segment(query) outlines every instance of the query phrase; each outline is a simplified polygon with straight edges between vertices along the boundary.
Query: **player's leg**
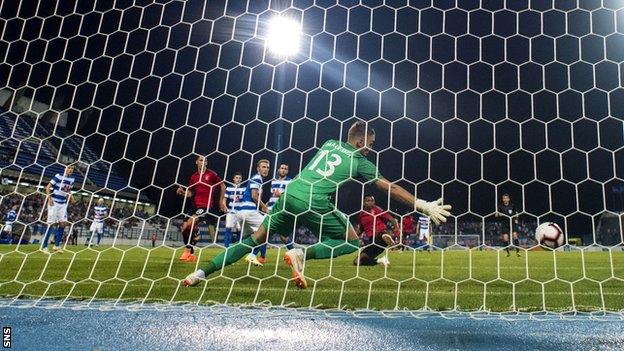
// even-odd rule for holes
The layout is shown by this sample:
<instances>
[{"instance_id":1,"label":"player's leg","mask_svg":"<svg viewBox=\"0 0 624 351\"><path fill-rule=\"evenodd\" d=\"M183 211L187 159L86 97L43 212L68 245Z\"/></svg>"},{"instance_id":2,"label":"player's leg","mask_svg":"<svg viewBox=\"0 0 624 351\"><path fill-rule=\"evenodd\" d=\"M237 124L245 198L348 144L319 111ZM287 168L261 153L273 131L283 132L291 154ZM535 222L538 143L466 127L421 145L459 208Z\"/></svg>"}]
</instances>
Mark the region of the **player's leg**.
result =
<instances>
[{"instance_id":1,"label":"player's leg","mask_svg":"<svg viewBox=\"0 0 624 351\"><path fill-rule=\"evenodd\" d=\"M8 238L9 239L10 239L9 243L11 243L13 242L12 237L12 227L8 226L6 226L2 228L0 232L1 232L2 239Z\"/></svg>"},{"instance_id":2,"label":"player's leg","mask_svg":"<svg viewBox=\"0 0 624 351\"><path fill-rule=\"evenodd\" d=\"M228 227L226 227L224 233L224 239L223 243L225 248L229 247L230 243L231 245L232 235L232 228Z\"/></svg>"},{"instance_id":3,"label":"player's leg","mask_svg":"<svg viewBox=\"0 0 624 351\"><path fill-rule=\"evenodd\" d=\"M274 209L270 215L266 216L263 222L253 234L243 238L240 243L231 246L220 253L203 267L185 278L182 283L186 286L196 285L200 280L221 269L236 262L251 252L254 247L258 246L258 244L266 241L267 231L286 232L287 227L293 230L294 216L288 212L282 211L277 211ZM279 208L285 208L285 201L281 197L275 205ZM241 237L245 236L241 232Z\"/></svg>"},{"instance_id":4,"label":"player's leg","mask_svg":"<svg viewBox=\"0 0 624 351\"><path fill-rule=\"evenodd\" d=\"M254 248L251 254L257 259L259 263L264 264L265 261L266 263L266 248L267 244L263 243L258 247Z\"/></svg>"},{"instance_id":5,"label":"player's leg","mask_svg":"<svg viewBox=\"0 0 624 351\"><path fill-rule=\"evenodd\" d=\"M502 235L502 239L503 243L505 246L505 250L507 254L507 258L508 257L510 256L509 247L510 244L509 239L509 234L507 233L503 233Z\"/></svg>"},{"instance_id":6,"label":"player's leg","mask_svg":"<svg viewBox=\"0 0 624 351\"><path fill-rule=\"evenodd\" d=\"M292 250L294 247L294 240L291 240L289 236L280 235L280 238L283 243L284 243L288 250Z\"/></svg>"},{"instance_id":7,"label":"player's leg","mask_svg":"<svg viewBox=\"0 0 624 351\"><path fill-rule=\"evenodd\" d=\"M381 259L377 259L378 256L386 251L387 248L394 245L394 241L389 233L386 233L381 236L376 236L373 242L365 247L360 251L359 256L353 262L354 265L372 265L376 265L377 263L381 263L385 266L391 264L385 255Z\"/></svg>"},{"instance_id":8,"label":"player's leg","mask_svg":"<svg viewBox=\"0 0 624 351\"><path fill-rule=\"evenodd\" d=\"M216 243L216 232L217 234L216 225L216 220L210 219L208 222L207 229L210 239Z\"/></svg>"},{"instance_id":9,"label":"player's leg","mask_svg":"<svg viewBox=\"0 0 624 351\"><path fill-rule=\"evenodd\" d=\"M94 222L93 221L89 228L89 235L86 240L85 245L90 246L92 245L93 239L96 234L96 223Z\"/></svg>"},{"instance_id":10,"label":"player's leg","mask_svg":"<svg viewBox=\"0 0 624 351\"><path fill-rule=\"evenodd\" d=\"M254 232L262 225L265 216L258 212L253 212L252 219L249 223L251 227ZM258 260L263 264L268 263L266 254L269 237L270 239L269 235L266 235L266 239L263 245L260 246L260 248Z\"/></svg>"},{"instance_id":11,"label":"player's leg","mask_svg":"<svg viewBox=\"0 0 624 351\"><path fill-rule=\"evenodd\" d=\"M427 232L423 233L423 238L424 236L422 247L421 247L423 251L431 252L431 248L432 242L431 234L430 232Z\"/></svg>"},{"instance_id":12,"label":"player's leg","mask_svg":"<svg viewBox=\"0 0 624 351\"><path fill-rule=\"evenodd\" d=\"M40 248L41 251L48 252L48 243L50 239L50 235L53 229L54 224L50 223L48 223L45 231L42 238Z\"/></svg>"},{"instance_id":13,"label":"player's leg","mask_svg":"<svg viewBox=\"0 0 624 351\"><path fill-rule=\"evenodd\" d=\"M58 253L62 253L63 245L62 246L63 237L65 229L65 226L67 222L59 222L57 225L54 238L54 243L53 250Z\"/></svg>"},{"instance_id":14,"label":"player's leg","mask_svg":"<svg viewBox=\"0 0 624 351\"><path fill-rule=\"evenodd\" d=\"M99 246L103 237L103 223L98 223L96 227L97 233L97 245Z\"/></svg>"},{"instance_id":15,"label":"player's leg","mask_svg":"<svg viewBox=\"0 0 624 351\"><path fill-rule=\"evenodd\" d=\"M313 233L317 233L319 238L319 243L306 248L305 259L324 259L336 257L355 252L359 249L359 239L357 233L349 222L347 216L334 208L329 202L317 204L313 203L311 207L314 212L309 212L302 216L301 220L302 224L310 228ZM300 206L305 206L305 211L309 206L301 200ZM319 216L317 213L323 213Z\"/></svg>"},{"instance_id":16,"label":"player's leg","mask_svg":"<svg viewBox=\"0 0 624 351\"><path fill-rule=\"evenodd\" d=\"M185 221L182 226L182 231L183 241L185 249L179 259L184 261L188 260L190 256L194 253L194 249L192 243L192 237L195 231L199 226L199 218L197 215L193 215Z\"/></svg>"},{"instance_id":17,"label":"player's leg","mask_svg":"<svg viewBox=\"0 0 624 351\"><path fill-rule=\"evenodd\" d=\"M269 235L267 235L263 243L259 242L257 244L263 244L257 247L246 257L246 261L253 264L257 266L261 266L267 262L266 257L266 248ZM250 211L245 213L244 221L245 225L251 233L256 232L262 224L265 216L260 213L256 211Z\"/></svg>"},{"instance_id":18,"label":"player's leg","mask_svg":"<svg viewBox=\"0 0 624 351\"><path fill-rule=\"evenodd\" d=\"M55 244L53 248L56 252L61 253L62 251L62 246L61 246L64 233L66 224L70 224L67 221L67 203L61 204L56 205L57 209L57 216L58 222L57 229L55 235Z\"/></svg>"},{"instance_id":19,"label":"player's leg","mask_svg":"<svg viewBox=\"0 0 624 351\"><path fill-rule=\"evenodd\" d=\"M356 232L348 221L347 216L334 208L329 203L325 204L312 204L311 208L316 212L306 212L309 206L302 201L296 200L294 204L298 207L301 206L299 213L304 213L301 218L302 224L306 226L319 235L319 243L312 246L308 247L304 253L302 249L296 248L285 253L284 258L285 263L290 266L292 271L293 281L298 288L305 289L308 285L303 273L305 260L314 259L324 259L336 257L352 253L358 250L359 246L359 239ZM318 216L319 212L324 214Z\"/></svg>"},{"instance_id":20,"label":"player's leg","mask_svg":"<svg viewBox=\"0 0 624 351\"><path fill-rule=\"evenodd\" d=\"M255 233L244 238L240 243L230 246L220 253L213 259L209 261L205 266L187 276L182 282L184 286L192 286L197 284L200 280L221 269L236 262L251 252L253 247L257 246L259 241L265 240L267 231L262 224Z\"/></svg>"},{"instance_id":21,"label":"player's leg","mask_svg":"<svg viewBox=\"0 0 624 351\"><path fill-rule=\"evenodd\" d=\"M57 205L54 203L51 205L48 204L47 209L47 226L42 238L40 249L42 252L49 253L48 245L50 240L50 236L53 231L58 221L57 214Z\"/></svg>"},{"instance_id":22,"label":"player's leg","mask_svg":"<svg viewBox=\"0 0 624 351\"><path fill-rule=\"evenodd\" d=\"M229 247L230 244L232 239L232 230L234 227L236 222L236 218L235 214L231 213L227 213L226 216L226 221L224 237L224 246L225 248Z\"/></svg>"},{"instance_id":23,"label":"player's leg","mask_svg":"<svg viewBox=\"0 0 624 351\"><path fill-rule=\"evenodd\" d=\"M377 241L366 246L360 251L358 256L354 259L353 263L354 265L369 266L373 266L377 264L377 256L384 252L386 246L381 246Z\"/></svg>"},{"instance_id":24,"label":"player's leg","mask_svg":"<svg viewBox=\"0 0 624 351\"><path fill-rule=\"evenodd\" d=\"M518 237L518 233L514 231L512 235L513 239L513 244L515 248L516 254L516 256L520 257L520 251L519 249L520 245Z\"/></svg>"},{"instance_id":25,"label":"player's leg","mask_svg":"<svg viewBox=\"0 0 624 351\"><path fill-rule=\"evenodd\" d=\"M254 248L254 249L249 257L248 261L256 260L255 264L259 263L261 265L267 262L266 258L266 254L267 244L269 236L267 236L266 240L258 247ZM258 212L254 211L252 212L246 212L245 223L255 232L265 217Z\"/></svg>"},{"instance_id":26,"label":"player's leg","mask_svg":"<svg viewBox=\"0 0 624 351\"><path fill-rule=\"evenodd\" d=\"M259 261L263 263L267 262L266 258L267 244L268 243L265 243L259 247ZM267 238L268 240L268 237Z\"/></svg>"},{"instance_id":27,"label":"player's leg","mask_svg":"<svg viewBox=\"0 0 624 351\"><path fill-rule=\"evenodd\" d=\"M193 224L192 229L189 233L189 236L187 248L189 249L189 254L186 261L191 262L197 261L197 257L194 253L194 249L198 242L200 237L199 232L200 225L203 223L208 224L208 230L213 240L215 237L215 229L217 222L217 218L213 217L208 214L203 215L197 215L194 220ZM212 232L210 232L210 228L212 228Z\"/></svg>"}]
</instances>

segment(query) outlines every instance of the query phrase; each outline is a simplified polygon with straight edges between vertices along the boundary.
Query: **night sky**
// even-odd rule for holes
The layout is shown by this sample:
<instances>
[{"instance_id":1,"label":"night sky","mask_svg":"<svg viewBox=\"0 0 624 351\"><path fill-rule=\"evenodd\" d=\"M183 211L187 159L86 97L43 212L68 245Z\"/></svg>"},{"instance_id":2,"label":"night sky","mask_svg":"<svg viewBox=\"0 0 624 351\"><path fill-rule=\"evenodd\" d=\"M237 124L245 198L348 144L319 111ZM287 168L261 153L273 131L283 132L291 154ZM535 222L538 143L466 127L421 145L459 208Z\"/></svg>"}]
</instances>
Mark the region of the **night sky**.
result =
<instances>
[{"instance_id":1,"label":"night sky","mask_svg":"<svg viewBox=\"0 0 624 351\"><path fill-rule=\"evenodd\" d=\"M159 214L171 215L181 211L172 190L177 182L185 184L194 167L192 153L208 154L209 166L229 180L235 171L254 172L251 165L262 158L289 163L292 176L310 159L325 140L343 138L355 117L368 121L377 131L376 151L369 156L389 180L398 180L420 198L431 199L443 196L460 220L479 220L494 213L498 197L507 192L526 215L559 222L573 235L587 235L595 229L600 213L624 211L624 3L617 1L555 1L508 1L361 1L283 1L185 1L114 1L78 1L43 1L4 1L0 11L0 87L20 91L67 114L66 128L89 147L101 153L102 163L114 172L130 177L130 186L159 204ZM301 22L303 32L301 53L285 61L274 57L263 47L267 21L279 13ZM370 190L355 182L338 193L338 206L349 214L359 209L360 203L345 200ZM382 194L377 194L380 204L387 206ZM404 212L396 203L389 207Z\"/></svg>"}]
</instances>

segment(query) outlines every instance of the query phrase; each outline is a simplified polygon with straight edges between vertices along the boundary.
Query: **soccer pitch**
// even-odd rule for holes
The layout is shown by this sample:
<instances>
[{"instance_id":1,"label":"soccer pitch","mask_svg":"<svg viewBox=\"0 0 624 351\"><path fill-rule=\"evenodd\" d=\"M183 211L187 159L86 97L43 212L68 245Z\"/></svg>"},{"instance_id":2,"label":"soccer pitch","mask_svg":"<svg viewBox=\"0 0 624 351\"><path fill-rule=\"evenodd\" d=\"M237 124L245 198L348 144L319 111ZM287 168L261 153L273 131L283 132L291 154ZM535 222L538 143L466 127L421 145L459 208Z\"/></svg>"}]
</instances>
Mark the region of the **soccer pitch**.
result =
<instances>
[{"instance_id":1,"label":"soccer pitch","mask_svg":"<svg viewBox=\"0 0 624 351\"><path fill-rule=\"evenodd\" d=\"M521 257L507 257L504 251L455 250L427 252L390 251L391 266L357 267L352 265L354 254L328 260L307 261L305 272L310 287L300 291L289 280L291 271L282 261L283 250L268 250L269 263L262 267L252 267L242 260L226 268L221 276L215 275L195 287L183 288L179 281L219 252L218 248L198 249L199 265L178 261L181 250L162 247L151 249L136 247L100 247L90 250L82 246L70 247L62 254L47 255L35 251L36 246L10 247L0 247L0 296L7 298L37 298L116 301L215 304L255 304L328 309L423 310L443 311L447 310L504 312L509 311L624 311L624 252L540 251L521 251Z\"/></svg>"}]
</instances>

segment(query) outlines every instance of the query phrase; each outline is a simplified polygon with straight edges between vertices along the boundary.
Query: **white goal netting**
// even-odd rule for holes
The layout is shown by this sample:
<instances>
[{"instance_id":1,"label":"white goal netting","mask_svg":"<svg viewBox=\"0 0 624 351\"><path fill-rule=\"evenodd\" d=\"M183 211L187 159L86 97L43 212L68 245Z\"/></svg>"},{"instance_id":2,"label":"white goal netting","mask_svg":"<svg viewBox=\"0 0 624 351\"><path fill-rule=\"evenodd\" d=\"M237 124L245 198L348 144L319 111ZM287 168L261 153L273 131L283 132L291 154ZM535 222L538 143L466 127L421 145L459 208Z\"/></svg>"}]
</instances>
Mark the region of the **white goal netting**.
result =
<instances>
[{"instance_id":1,"label":"white goal netting","mask_svg":"<svg viewBox=\"0 0 624 351\"><path fill-rule=\"evenodd\" d=\"M147 304L243 305L364 311L401 311L429 313L600 315L622 316L624 304L624 3L615 0L551 1L400 1L263 0L259 1L32 1L3 1L0 8L0 210L3 231L0 240L0 294L4 305L44 305ZM180 280L224 249L225 217L217 210L210 211L217 228L200 225L195 262L179 261L184 245L181 230L190 202L176 193L195 170L195 155L206 155L207 165L230 186L237 171L245 182L256 173L256 161L267 158L272 165L261 196L268 202L277 167L285 163L292 178L311 161L319 147L329 139L345 140L348 127L358 118L377 130L375 148L368 156L385 177L427 201L441 197L454 208L447 224L430 226L430 239L419 237L418 215L357 178L341 187L333 201L357 226L365 194L375 195L376 204L397 220L397 245L378 256L390 259L390 266L353 266L354 254L306 263L310 288L297 291L281 258L287 249L276 234L269 239L266 266L256 267L240 262L212 275L196 288L181 288ZM45 190L51 179L75 161L73 196L62 238L63 254L38 252L48 229ZM565 245L553 251L540 246L533 237L536 226L544 222L556 222L565 234ZM274 54L267 45L276 31L269 26L277 16L295 22L272 46L282 49L288 40L300 40L288 53ZM319 235L304 227L293 227L292 240L301 248L316 243ZM98 199L108 210L101 235L89 231ZM502 197L507 194L514 211L509 217ZM364 233L361 246L373 245ZM12 224L10 210L18 216Z\"/></svg>"}]
</instances>

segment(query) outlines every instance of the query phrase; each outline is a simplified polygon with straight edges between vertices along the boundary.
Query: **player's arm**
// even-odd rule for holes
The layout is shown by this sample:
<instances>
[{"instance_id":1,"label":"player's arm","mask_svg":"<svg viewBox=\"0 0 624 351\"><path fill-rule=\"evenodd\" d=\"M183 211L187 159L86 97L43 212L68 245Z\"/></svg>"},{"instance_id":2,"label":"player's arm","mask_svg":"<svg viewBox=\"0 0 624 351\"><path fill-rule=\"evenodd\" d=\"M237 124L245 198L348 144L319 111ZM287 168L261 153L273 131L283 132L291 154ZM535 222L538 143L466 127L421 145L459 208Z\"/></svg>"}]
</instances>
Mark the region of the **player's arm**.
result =
<instances>
[{"instance_id":1,"label":"player's arm","mask_svg":"<svg viewBox=\"0 0 624 351\"><path fill-rule=\"evenodd\" d=\"M281 188L277 188L277 189L274 190L276 191L272 191L272 196L276 197L277 198L281 197L281 196L285 189L283 191Z\"/></svg>"},{"instance_id":2,"label":"player's arm","mask_svg":"<svg viewBox=\"0 0 624 351\"><path fill-rule=\"evenodd\" d=\"M176 192L176 194L180 196L184 196L188 198L191 198L193 195L193 193L191 189L189 188L185 189L184 187L180 186L179 186Z\"/></svg>"},{"instance_id":3,"label":"player's arm","mask_svg":"<svg viewBox=\"0 0 624 351\"><path fill-rule=\"evenodd\" d=\"M400 229L399 224L395 217L390 214L386 212L384 212L384 217L387 221L391 223L393 227L393 233L398 236L399 234L400 236Z\"/></svg>"},{"instance_id":4,"label":"player's arm","mask_svg":"<svg viewBox=\"0 0 624 351\"><path fill-rule=\"evenodd\" d=\"M392 198L408 206L413 206L414 210L429 216L434 223L438 224L441 222L446 222L446 217L450 216L451 205L443 205L441 198L435 201L428 202L424 200L418 199L413 195L400 186L390 182L384 178L378 178L375 184L380 190L389 191Z\"/></svg>"},{"instance_id":5,"label":"player's arm","mask_svg":"<svg viewBox=\"0 0 624 351\"><path fill-rule=\"evenodd\" d=\"M266 206L261 200L259 194L260 194L259 189L254 188L252 189L251 190L252 200L257 204L260 210L266 213L268 212L268 210Z\"/></svg>"},{"instance_id":6,"label":"player's arm","mask_svg":"<svg viewBox=\"0 0 624 351\"><path fill-rule=\"evenodd\" d=\"M221 212L228 212L225 195L226 191L226 187L223 181L222 180L219 186L220 188L219 204Z\"/></svg>"},{"instance_id":7,"label":"player's arm","mask_svg":"<svg viewBox=\"0 0 624 351\"><path fill-rule=\"evenodd\" d=\"M52 188L55 183L54 178L52 178L45 188L45 191L47 199L48 205L52 206L53 204L53 200L51 196L52 190Z\"/></svg>"},{"instance_id":8,"label":"player's arm","mask_svg":"<svg viewBox=\"0 0 624 351\"><path fill-rule=\"evenodd\" d=\"M356 225L356 232L358 235L359 237L363 232L363 226L361 225L362 221L362 212L360 212L360 214L358 216L358 221Z\"/></svg>"}]
</instances>

